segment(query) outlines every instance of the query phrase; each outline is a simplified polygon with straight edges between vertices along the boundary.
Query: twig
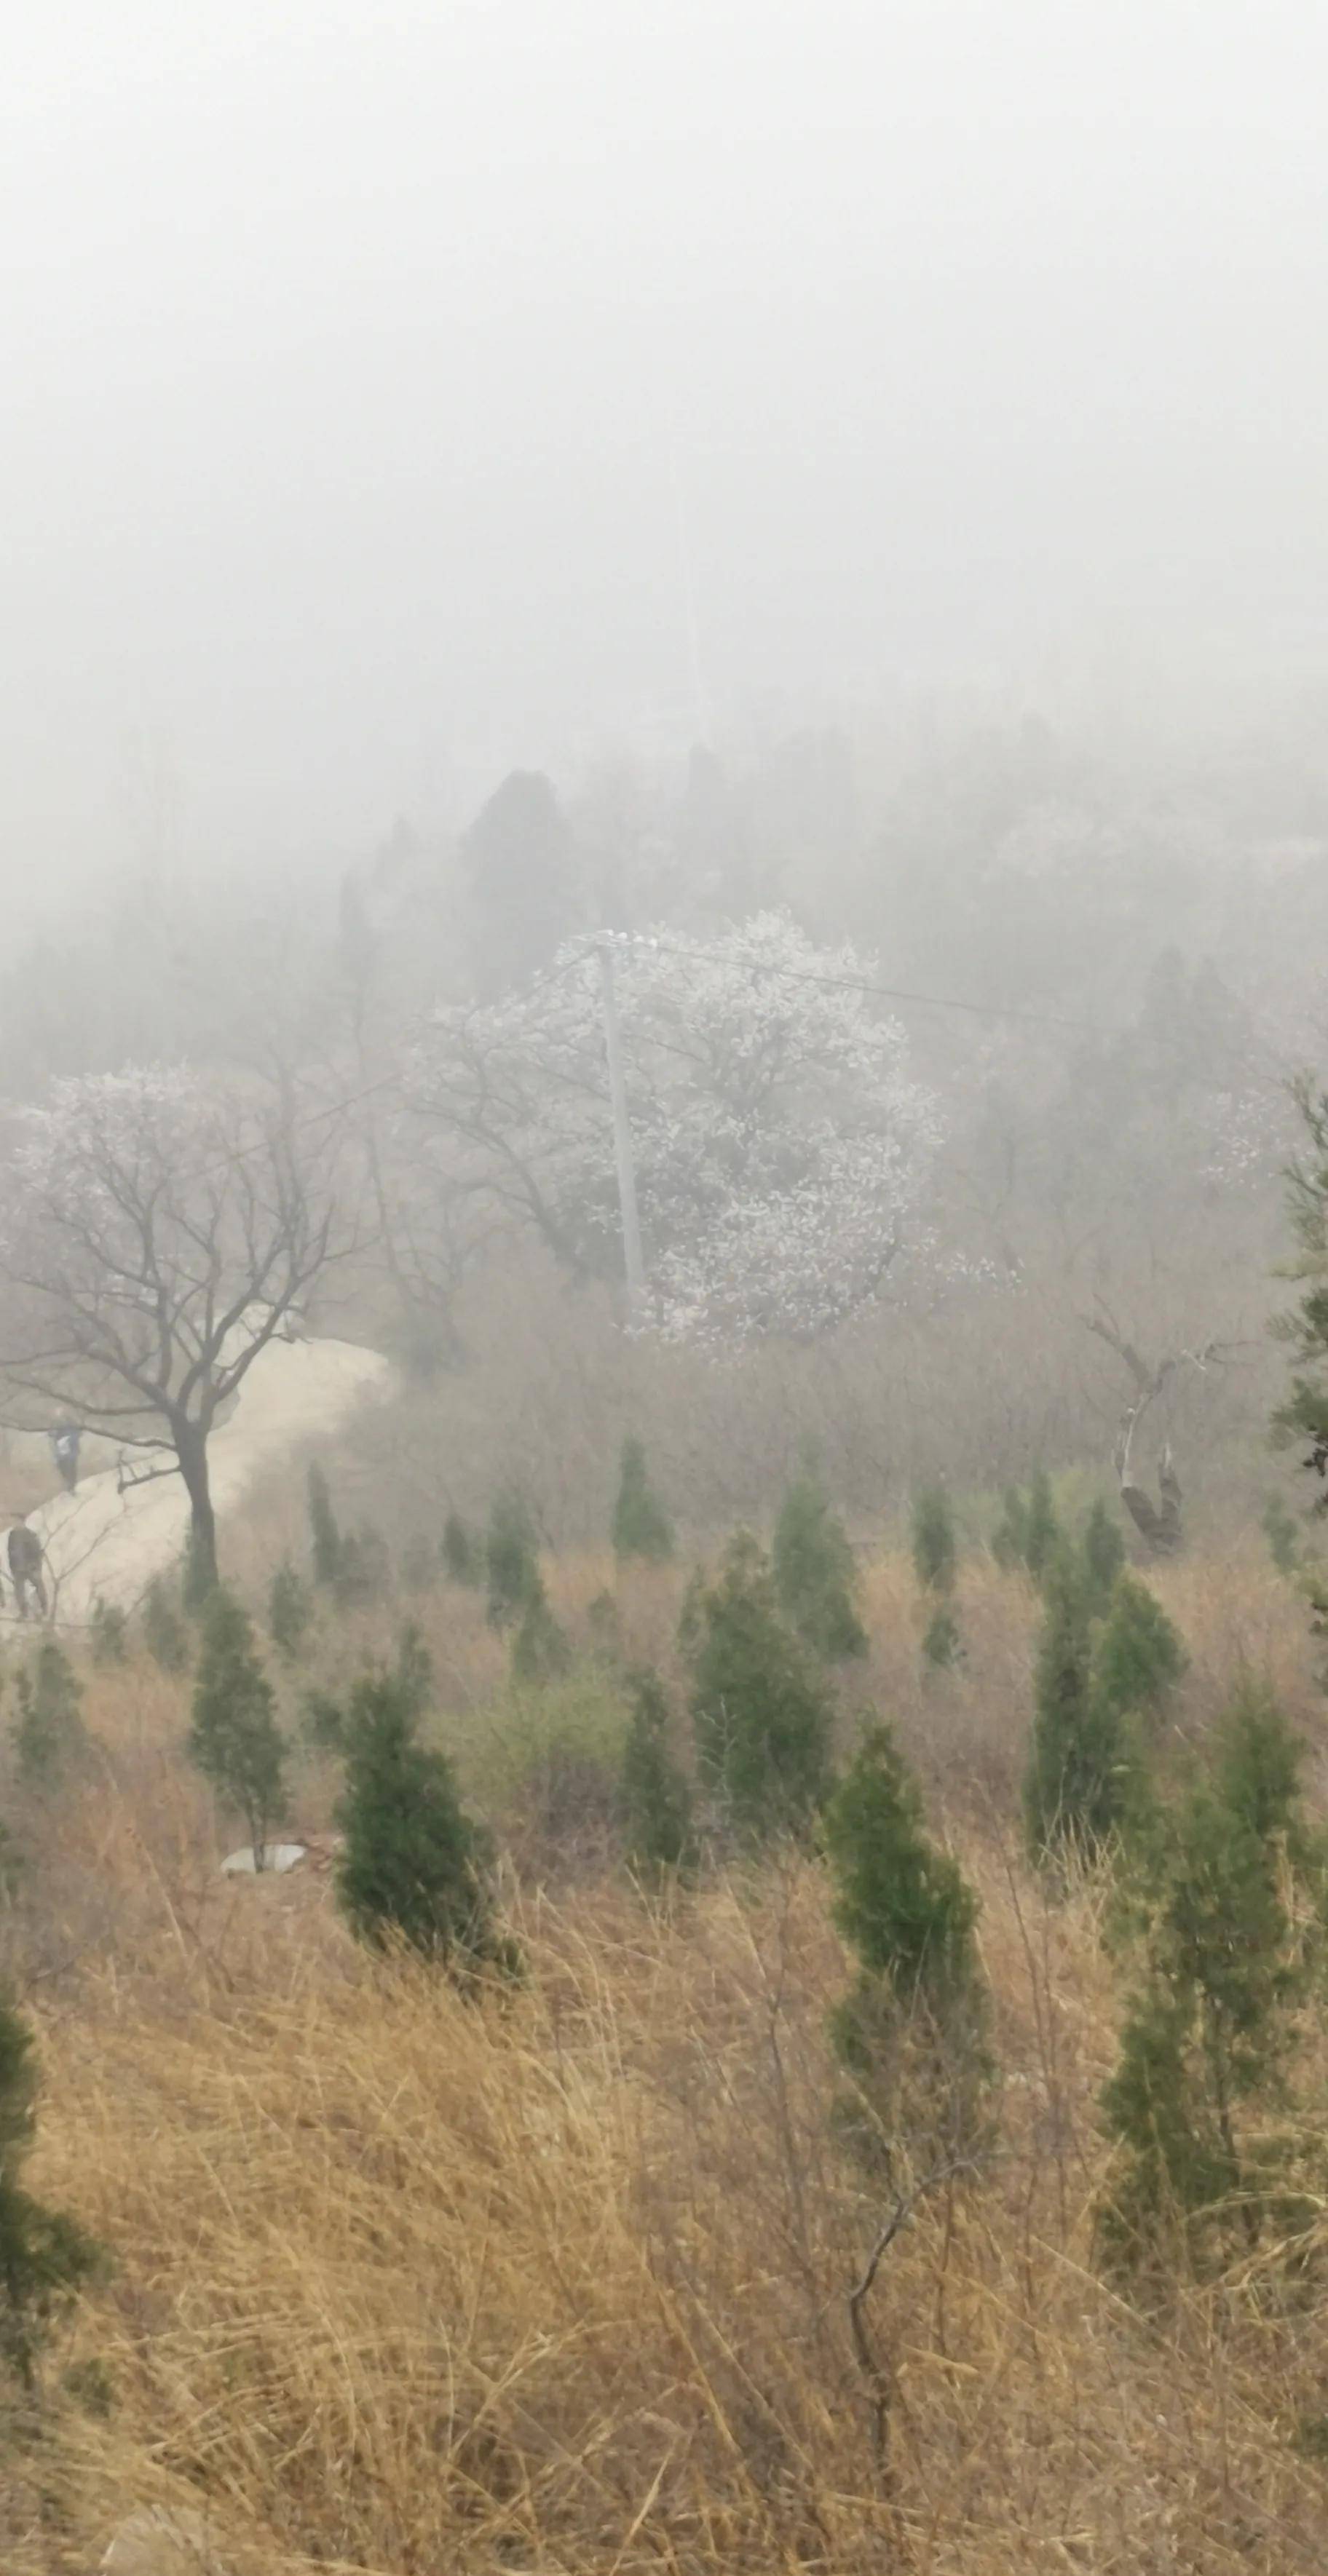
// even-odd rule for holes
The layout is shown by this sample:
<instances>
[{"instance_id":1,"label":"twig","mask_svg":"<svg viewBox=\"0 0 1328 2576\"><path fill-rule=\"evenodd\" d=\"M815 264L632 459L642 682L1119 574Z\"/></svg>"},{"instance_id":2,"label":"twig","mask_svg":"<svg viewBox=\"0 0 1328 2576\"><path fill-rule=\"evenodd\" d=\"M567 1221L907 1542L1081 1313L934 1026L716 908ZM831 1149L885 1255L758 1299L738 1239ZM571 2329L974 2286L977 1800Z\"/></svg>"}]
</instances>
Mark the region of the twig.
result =
<instances>
[{"instance_id":1,"label":"twig","mask_svg":"<svg viewBox=\"0 0 1328 2576\"><path fill-rule=\"evenodd\" d=\"M918 2205L930 2192L961 2173L978 2171L981 2160L971 2157L950 2159L930 2172L908 2193L899 2195L893 2211L875 2238L863 2271L847 2302L851 2335L858 2364L870 2394L873 2455L880 2475L887 2475L889 2413L893 2390L893 2371L879 2360L866 2330L865 2308L886 2251L909 2223Z\"/></svg>"}]
</instances>

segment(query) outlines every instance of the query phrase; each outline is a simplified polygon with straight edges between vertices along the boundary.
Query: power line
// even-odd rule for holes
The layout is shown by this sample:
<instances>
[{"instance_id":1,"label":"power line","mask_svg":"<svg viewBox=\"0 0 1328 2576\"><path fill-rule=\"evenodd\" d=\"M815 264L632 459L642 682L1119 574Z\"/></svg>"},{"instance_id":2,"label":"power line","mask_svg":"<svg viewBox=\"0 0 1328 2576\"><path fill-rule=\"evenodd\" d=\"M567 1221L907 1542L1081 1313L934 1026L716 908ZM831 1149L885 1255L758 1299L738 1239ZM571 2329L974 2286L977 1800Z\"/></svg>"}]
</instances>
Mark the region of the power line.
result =
<instances>
[{"instance_id":1,"label":"power line","mask_svg":"<svg viewBox=\"0 0 1328 2576\"><path fill-rule=\"evenodd\" d=\"M982 1017L1108 1039L1126 1039L1139 1044L1160 1045L1161 1039L1136 1025L1105 1023L1068 1015L1034 1012L1014 1006L1005 1006L887 986L872 979L835 975L808 969L797 969L758 959L746 960L695 944L671 941L648 934L620 932L610 935L624 945L743 969L754 975L848 991L902 1005L956 1011ZM1257 1059L1252 1050L1239 1055L1223 1044L1221 1051L1231 1066L1246 1070L1256 1069ZM567 964L580 964L596 952L589 946Z\"/></svg>"},{"instance_id":2,"label":"power line","mask_svg":"<svg viewBox=\"0 0 1328 2576\"><path fill-rule=\"evenodd\" d=\"M954 1010L976 1015L1103 1036L1125 1036L1138 1034L1122 1025L1111 1025L1055 1014L1035 1013L1013 1006L1000 1006L952 996L942 996L886 986L870 979L835 975L778 965L758 959L747 961L697 946L626 933L617 935L630 943L667 953L746 968L752 973L885 999L902 1004Z\"/></svg>"},{"instance_id":3,"label":"power line","mask_svg":"<svg viewBox=\"0 0 1328 2576\"><path fill-rule=\"evenodd\" d=\"M904 1006L956 1011L977 1017L1104 1039L1127 1040L1136 1045L1159 1047L1163 1039L1135 1024L1105 1023L1066 1014L1053 1014L888 986L878 981L790 967L757 958L747 960L691 942L671 941L650 933L617 930L595 933L571 953L550 963L531 979L531 993L558 982L599 957L607 941L620 952L650 951L737 968L756 976L851 992ZM1283 1086L1287 1068L1265 1061L1252 1049L1240 1053L1225 1045L1220 1048L1229 1068Z\"/></svg>"}]
</instances>

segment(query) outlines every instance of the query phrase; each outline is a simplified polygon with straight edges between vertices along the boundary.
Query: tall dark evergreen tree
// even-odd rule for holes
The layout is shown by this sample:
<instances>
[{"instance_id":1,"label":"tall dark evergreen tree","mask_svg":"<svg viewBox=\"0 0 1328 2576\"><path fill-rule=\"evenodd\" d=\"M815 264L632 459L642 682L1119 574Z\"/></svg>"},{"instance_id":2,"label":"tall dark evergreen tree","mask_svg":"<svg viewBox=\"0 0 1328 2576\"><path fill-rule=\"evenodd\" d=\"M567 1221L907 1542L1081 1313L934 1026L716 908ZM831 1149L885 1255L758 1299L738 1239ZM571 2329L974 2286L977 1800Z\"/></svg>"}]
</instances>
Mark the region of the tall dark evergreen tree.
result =
<instances>
[{"instance_id":1,"label":"tall dark evergreen tree","mask_svg":"<svg viewBox=\"0 0 1328 2576\"><path fill-rule=\"evenodd\" d=\"M472 949L475 984L482 998L490 999L530 979L577 926L579 909L574 842L550 781L542 773L513 771L501 783L463 837L459 849L473 926Z\"/></svg>"},{"instance_id":2,"label":"tall dark evergreen tree","mask_svg":"<svg viewBox=\"0 0 1328 2576\"><path fill-rule=\"evenodd\" d=\"M262 1869L271 1829L279 1818L285 1795L285 1743L275 1717L275 1694L254 1650L252 1625L245 1610L225 1586L216 1585L204 1613L189 1742L192 1757L222 1798L237 1809L245 1820L256 1869Z\"/></svg>"},{"instance_id":3,"label":"tall dark evergreen tree","mask_svg":"<svg viewBox=\"0 0 1328 2576\"><path fill-rule=\"evenodd\" d=\"M650 1483L644 1443L638 1435L629 1434L622 1443L619 1483L613 1516L612 1543L618 1559L638 1558L649 1562L666 1562L674 1552L674 1531L668 1515Z\"/></svg>"},{"instance_id":4,"label":"tall dark evergreen tree","mask_svg":"<svg viewBox=\"0 0 1328 2576\"><path fill-rule=\"evenodd\" d=\"M782 1619L768 1562L754 1538L739 1532L727 1550L717 1581L701 1593L697 1609L691 1704L699 1768L736 1828L751 1835L805 1828L828 1789L832 1711L829 1694L799 1638Z\"/></svg>"},{"instance_id":5,"label":"tall dark evergreen tree","mask_svg":"<svg viewBox=\"0 0 1328 2576\"><path fill-rule=\"evenodd\" d=\"M855 1604L856 1572L852 1549L842 1521L832 1508L813 1470L807 1466L786 1490L775 1529L773 1548L774 1584L780 1607L808 1648L828 1660L865 1655L869 1643Z\"/></svg>"}]
</instances>

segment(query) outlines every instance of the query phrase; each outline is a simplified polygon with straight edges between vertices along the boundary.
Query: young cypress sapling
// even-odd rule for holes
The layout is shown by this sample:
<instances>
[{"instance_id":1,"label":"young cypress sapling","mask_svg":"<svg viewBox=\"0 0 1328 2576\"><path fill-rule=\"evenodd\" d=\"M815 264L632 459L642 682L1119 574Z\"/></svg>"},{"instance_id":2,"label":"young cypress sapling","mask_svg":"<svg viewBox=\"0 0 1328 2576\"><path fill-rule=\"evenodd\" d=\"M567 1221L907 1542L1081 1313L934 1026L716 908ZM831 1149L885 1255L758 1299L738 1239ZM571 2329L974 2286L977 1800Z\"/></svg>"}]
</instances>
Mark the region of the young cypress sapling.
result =
<instances>
[{"instance_id":1,"label":"young cypress sapling","mask_svg":"<svg viewBox=\"0 0 1328 2576\"><path fill-rule=\"evenodd\" d=\"M319 1687L306 1689L303 1698L303 1727L307 1740L323 1752L343 1752L345 1747L346 1708L334 1694Z\"/></svg>"},{"instance_id":2,"label":"young cypress sapling","mask_svg":"<svg viewBox=\"0 0 1328 2576\"><path fill-rule=\"evenodd\" d=\"M772 1542L774 1586L780 1609L812 1652L828 1660L863 1656L869 1644L855 1604L856 1570L851 1546L841 1519L832 1509L813 1469L808 1465L786 1489Z\"/></svg>"},{"instance_id":3,"label":"young cypress sapling","mask_svg":"<svg viewBox=\"0 0 1328 2576\"><path fill-rule=\"evenodd\" d=\"M912 1511L912 1553L918 1583L924 1591L947 1594L952 1590L957 1566L957 1536L950 1496L943 1486L931 1486L915 1496Z\"/></svg>"},{"instance_id":4,"label":"young cypress sapling","mask_svg":"<svg viewBox=\"0 0 1328 2576\"><path fill-rule=\"evenodd\" d=\"M1093 1688L1119 1716L1134 1715L1154 1719L1187 1666L1187 1656L1180 1635L1151 1590L1134 1575L1122 1571L1115 1584L1104 1623L1096 1639L1093 1657Z\"/></svg>"},{"instance_id":5,"label":"young cypress sapling","mask_svg":"<svg viewBox=\"0 0 1328 2576\"><path fill-rule=\"evenodd\" d=\"M1118 1523L1100 1495L1094 1502L1085 1528L1083 1546L1092 1608L1097 1612L1104 1612L1108 1606L1117 1577L1123 1572L1126 1562L1125 1542Z\"/></svg>"},{"instance_id":6,"label":"young cypress sapling","mask_svg":"<svg viewBox=\"0 0 1328 2576\"><path fill-rule=\"evenodd\" d=\"M955 1859L937 1846L926 1832L920 1793L888 1727L878 1724L867 1734L825 1812L824 1832L835 1891L834 1919L860 1962L857 1981L832 2018L835 2050L859 2086L860 2108L878 2139L893 2110L896 2082L908 2061L930 2099L928 2124L937 2119L952 2146L970 2137L977 2093L988 2070L983 2045L987 2001L973 1937L978 1905Z\"/></svg>"},{"instance_id":7,"label":"young cypress sapling","mask_svg":"<svg viewBox=\"0 0 1328 2576\"><path fill-rule=\"evenodd\" d=\"M19 1713L15 1729L15 1747L20 1775L28 1786L53 1788L68 1767L79 1761L88 1748L82 1713L83 1692L67 1656L54 1638L47 1637L39 1646L34 1664L21 1668L14 1677Z\"/></svg>"},{"instance_id":8,"label":"young cypress sapling","mask_svg":"<svg viewBox=\"0 0 1328 2576\"><path fill-rule=\"evenodd\" d=\"M915 1497L912 1516L912 1549L916 1576L924 1594L932 1597L932 1607L922 1642L923 1661L934 1672L952 1669L963 1657L961 1632L950 1601L957 1565L957 1538L950 1498L944 1487L934 1485Z\"/></svg>"},{"instance_id":9,"label":"young cypress sapling","mask_svg":"<svg viewBox=\"0 0 1328 2576\"><path fill-rule=\"evenodd\" d=\"M307 1502L311 1547L311 1561L314 1582L321 1588L335 1591L340 1581L343 1558L343 1541L332 1503L327 1477L318 1462L310 1462L307 1479Z\"/></svg>"},{"instance_id":10,"label":"young cypress sapling","mask_svg":"<svg viewBox=\"0 0 1328 2576\"><path fill-rule=\"evenodd\" d=\"M254 1650L252 1625L243 1607L224 1586L217 1584L204 1613L189 1742L190 1755L221 1797L245 1818L256 1871L264 1867L270 1829L280 1815L285 1792L285 1743L274 1716L274 1692Z\"/></svg>"},{"instance_id":11,"label":"young cypress sapling","mask_svg":"<svg viewBox=\"0 0 1328 2576\"><path fill-rule=\"evenodd\" d=\"M952 1669L964 1660L963 1642L957 1619L948 1602L940 1601L932 1612L922 1639L923 1659L929 1670L938 1672Z\"/></svg>"},{"instance_id":12,"label":"young cypress sapling","mask_svg":"<svg viewBox=\"0 0 1328 2576\"><path fill-rule=\"evenodd\" d=\"M7 1899L14 1891L22 1877L23 1865L19 1852L6 1826L0 1821L0 1901Z\"/></svg>"},{"instance_id":13,"label":"young cypress sapling","mask_svg":"<svg viewBox=\"0 0 1328 2576\"><path fill-rule=\"evenodd\" d=\"M704 1631L702 1607L707 1587L705 1569L699 1562L693 1568L686 1585L680 1607L677 1631L678 1654L688 1663L693 1662L699 1649Z\"/></svg>"},{"instance_id":14,"label":"young cypress sapling","mask_svg":"<svg viewBox=\"0 0 1328 2576\"><path fill-rule=\"evenodd\" d=\"M810 1663L804 1646L781 1617L768 1560L753 1537L742 1531L729 1544L716 1582L702 1591L697 1606L691 1706L699 1766L704 1779L722 1801L738 1829L754 1837L782 1830L804 1830L823 1800L829 1783L831 1704L825 1684Z\"/></svg>"},{"instance_id":15,"label":"young cypress sapling","mask_svg":"<svg viewBox=\"0 0 1328 2576\"><path fill-rule=\"evenodd\" d=\"M483 1578L483 1549L460 1515L454 1510L450 1510L445 1520L441 1545L441 1554L445 1573L455 1585L470 1588L478 1587Z\"/></svg>"},{"instance_id":16,"label":"young cypress sapling","mask_svg":"<svg viewBox=\"0 0 1328 2576\"><path fill-rule=\"evenodd\" d=\"M1023 1537L1023 1555L1027 1570L1035 1583L1042 1584L1060 1547L1061 1539L1050 1478L1044 1468L1035 1471L1030 1483Z\"/></svg>"},{"instance_id":17,"label":"young cypress sapling","mask_svg":"<svg viewBox=\"0 0 1328 2576\"><path fill-rule=\"evenodd\" d=\"M610 1665L619 1658L622 1645L622 1626L617 1602L610 1590L603 1589L587 1604L586 1617L592 1652Z\"/></svg>"},{"instance_id":18,"label":"young cypress sapling","mask_svg":"<svg viewBox=\"0 0 1328 2576\"><path fill-rule=\"evenodd\" d=\"M339 1542L339 1565L334 1588L338 1605L348 1609L370 1607L386 1598L391 1589L392 1573L390 1552L382 1535L372 1523L364 1522L355 1530L342 1533Z\"/></svg>"},{"instance_id":19,"label":"young cypress sapling","mask_svg":"<svg viewBox=\"0 0 1328 2576\"><path fill-rule=\"evenodd\" d=\"M0 1994L0 2357L25 2387L32 2387L39 2348L62 2306L100 2265L100 2251L72 2219L41 2204L24 2188L23 2167L35 2141L36 2069L31 2034L15 2008Z\"/></svg>"},{"instance_id":20,"label":"young cypress sapling","mask_svg":"<svg viewBox=\"0 0 1328 2576\"><path fill-rule=\"evenodd\" d=\"M299 1659L313 1615L313 1602L307 1585L289 1558L285 1558L274 1573L269 1593L268 1626L274 1645L285 1660L291 1662Z\"/></svg>"},{"instance_id":21,"label":"young cypress sapling","mask_svg":"<svg viewBox=\"0 0 1328 2576\"><path fill-rule=\"evenodd\" d=\"M834 1919L868 1976L885 1979L902 2009L920 2002L942 2018L980 1984L974 1942L977 1902L954 1858L940 1849L926 1833L920 1792L889 1727L878 1723L867 1733L825 1812L824 1835L835 1887Z\"/></svg>"},{"instance_id":22,"label":"young cypress sapling","mask_svg":"<svg viewBox=\"0 0 1328 2576\"><path fill-rule=\"evenodd\" d=\"M89 1624L91 1649L94 1662L103 1667L122 1664L126 1661L127 1643L127 1619L124 1610L100 1597L94 1603Z\"/></svg>"},{"instance_id":23,"label":"young cypress sapling","mask_svg":"<svg viewBox=\"0 0 1328 2576\"><path fill-rule=\"evenodd\" d=\"M403 1586L407 1591L417 1594L428 1590L435 1577L437 1562L434 1551L428 1539L418 1531L407 1543L401 1558L401 1578Z\"/></svg>"},{"instance_id":24,"label":"young cypress sapling","mask_svg":"<svg viewBox=\"0 0 1328 2576\"><path fill-rule=\"evenodd\" d=\"M159 1576L153 1581L144 1597L142 1612L143 1641L150 1655L163 1671L177 1675L187 1667L190 1655L189 1633L165 1580Z\"/></svg>"},{"instance_id":25,"label":"young cypress sapling","mask_svg":"<svg viewBox=\"0 0 1328 2576\"><path fill-rule=\"evenodd\" d=\"M629 1434L622 1443L619 1483L612 1524L612 1542L616 1557L659 1563L669 1561L675 1549L672 1522L650 1483L644 1444L639 1435Z\"/></svg>"},{"instance_id":26,"label":"young cypress sapling","mask_svg":"<svg viewBox=\"0 0 1328 2576\"><path fill-rule=\"evenodd\" d=\"M562 1677L570 1668L572 1658L569 1642L548 1601L541 1575L536 1567L534 1588L529 1592L521 1619L512 1640L511 1665L513 1679L525 1685L538 1686Z\"/></svg>"},{"instance_id":27,"label":"young cypress sapling","mask_svg":"<svg viewBox=\"0 0 1328 2576\"><path fill-rule=\"evenodd\" d=\"M1012 1485L1006 1488L1003 1498L1002 1515L992 1535L991 1552L997 1564L1006 1572L1027 1565L1027 1503L1019 1487Z\"/></svg>"},{"instance_id":28,"label":"young cypress sapling","mask_svg":"<svg viewBox=\"0 0 1328 2576\"><path fill-rule=\"evenodd\" d=\"M1292 1351L1291 1392L1274 1416L1274 1428L1283 1443L1294 1442L1301 1451L1301 1465L1317 1482L1312 1508L1317 1515L1328 1515L1328 1092L1307 1075L1296 1080L1292 1087L1305 1135L1305 1147L1287 1174L1290 1222L1299 1252L1286 1274L1304 1284L1305 1292L1297 1308L1277 1318L1275 1330Z\"/></svg>"},{"instance_id":29,"label":"young cypress sapling","mask_svg":"<svg viewBox=\"0 0 1328 2576\"><path fill-rule=\"evenodd\" d=\"M1179 2234L1192 2258L1207 2250L1224 2261L1233 2240L1257 2244L1266 2211L1276 2205L1278 2234L1290 2239L1314 2217L1318 2193L1301 2197L1297 2126L1285 2122L1287 2081L1301 2017L1320 1969L1325 1881L1323 1852L1304 1824L1299 1785L1299 1748L1274 1702L1249 1690L1224 1722L1214 1763L1167 1821L1144 1903L1142 1979L1122 2031L1117 2067L1102 2096L1107 2123L1120 2151L1118 2168L1100 2216L1105 2251L1113 2262L1147 2262Z\"/></svg>"},{"instance_id":30,"label":"young cypress sapling","mask_svg":"<svg viewBox=\"0 0 1328 2576\"><path fill-rule=\"evenodd\" d=\"M632 1713L624 1751L623 1782L627 1858L637 1875L686 1870L694 1860L691 1789L687 1777L670 1752L668 1741L669 1709L666 1693L656 1671L644 1670L631 1677Z\"/></svg>"},{"instance_id":31,"label":"young cypress sapling","mask_svg":"<svg viewBox=\"0 0 1328 2576\"><path fill-rule=\"evenodd\" d=\"M1058 1855L1090 1859L1098 1855L1124 1821L1136 1793L1128 1732L1120 1715L1094 1687L1087 1583L1080 1555L1063 1543L1046 1568L1045 1608L1035 1676L1035 1711L1023 1790L1025 1829L1031 1857L1039 1862Z\"/></svg>"},{"instance_id":32,"label":"young cypress sapling","mask_svg":"<svg viewBox=\"0 0 1328 2576\"><path fill-rule=\"evenodd\" d=\"M1273 1562L1278 1572L1288 1576L1293 1575L1299 1567L1301 1532L1296 1516L1290 1511L1283 1497L1275 1493L1268 1498L1262 1517L1262 1527Z\"/></svg>"},{"instance_id":33,"label":"young cypress sapling","mask_svg":"<svg viewBox=\"0 0 1328 2576\"><path fill-rule=\"evenodd\" d=\"M430 1692L430 1666L416 1631L406 1631L395 1667L365 1676L352 1689L345 1719L346 1782L337 1817L345 1839L338 1867L338 1895L352 1927L367 1943L382 1947L397 1939L448 1967L464 1985L484 1964L511 1971L519 1964L514 1945L495 1930L487 1839L464 1813L447 1756L418 1742L418 1725Z\"/></svg>"},{"instance_id":34,"label":"young cypress sapling","mask_svg":"<svg viewBox=\"0 0 1328 2576\"><path fill-rule=\"evenodd\" d=\"M496 1496L491 1507L485 1543L485 1567L487 1583L487 1615L490 1626L501 1629L520 1622L531 1599L543 1591L538 1559L538 1533L530 1507L523 1495L511 1489Z\"/></svg>"}]
</instances>

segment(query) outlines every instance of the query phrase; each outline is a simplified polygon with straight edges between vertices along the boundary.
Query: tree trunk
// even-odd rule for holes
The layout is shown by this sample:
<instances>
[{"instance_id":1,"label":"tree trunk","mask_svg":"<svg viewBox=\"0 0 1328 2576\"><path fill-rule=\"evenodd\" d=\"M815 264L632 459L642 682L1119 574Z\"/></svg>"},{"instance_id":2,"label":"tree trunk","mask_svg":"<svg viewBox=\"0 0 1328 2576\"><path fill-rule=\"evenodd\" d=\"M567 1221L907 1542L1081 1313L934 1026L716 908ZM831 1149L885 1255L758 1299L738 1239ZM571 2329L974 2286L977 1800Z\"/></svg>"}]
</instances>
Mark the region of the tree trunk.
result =
<instances>
[{"instance_id":1,"label":"tree trunk","mask_svg":"<svg viewBox=\"0 0 1328 2576\"><path fill-rule=\"evenodd\" d=\"M218 1569L215 1515L212 1502L205 1436L195 1425L179 1425L174 1432L177 1455L191 1510L190 1557L186 1585L196 1602L205 1598L218 1582Z\"/></svg>"}]
</instances>

